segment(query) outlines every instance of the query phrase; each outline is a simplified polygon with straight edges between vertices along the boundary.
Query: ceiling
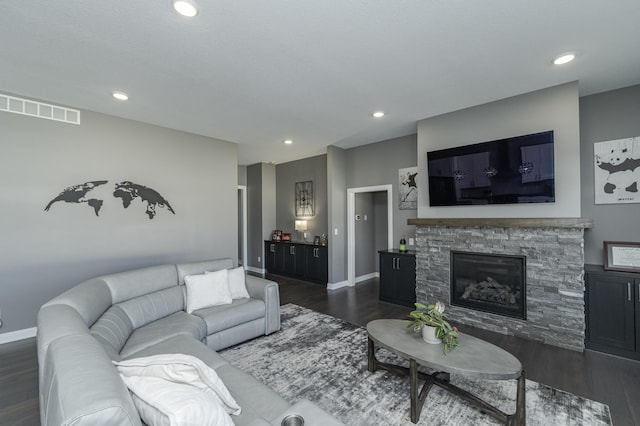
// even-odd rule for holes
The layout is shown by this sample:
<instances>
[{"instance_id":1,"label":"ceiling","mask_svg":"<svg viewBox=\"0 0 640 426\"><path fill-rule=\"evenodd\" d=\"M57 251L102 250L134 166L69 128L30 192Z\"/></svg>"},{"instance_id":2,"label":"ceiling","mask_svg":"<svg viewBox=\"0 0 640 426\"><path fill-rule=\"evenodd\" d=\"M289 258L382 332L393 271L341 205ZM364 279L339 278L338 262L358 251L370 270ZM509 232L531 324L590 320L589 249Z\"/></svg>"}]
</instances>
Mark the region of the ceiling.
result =
<instances>
[{"instance_id":1,"label":"ceiling","mask_svg":"<svg viewBox=\"0 0 640 426\"><path fill-rule=\"evenodd\" d=\"M415 133L417 120L578 79L582 96L640 83L640 0L561 0L199 0L200 15L187 19L173 12L170 0L0 0L0 91L145 122L238 143L239 163L273 162L277 164L326 152L328 144L347 148ZM576 52L576 60L564 66L553 66L552 58L567 51ZM112 90L126 91L131 98L124 103L111 98ZM370 115L378 109L387 113L379 120ZM283 144L285 138L295 141L290 147Z\"/></svg>"}]
</instances>

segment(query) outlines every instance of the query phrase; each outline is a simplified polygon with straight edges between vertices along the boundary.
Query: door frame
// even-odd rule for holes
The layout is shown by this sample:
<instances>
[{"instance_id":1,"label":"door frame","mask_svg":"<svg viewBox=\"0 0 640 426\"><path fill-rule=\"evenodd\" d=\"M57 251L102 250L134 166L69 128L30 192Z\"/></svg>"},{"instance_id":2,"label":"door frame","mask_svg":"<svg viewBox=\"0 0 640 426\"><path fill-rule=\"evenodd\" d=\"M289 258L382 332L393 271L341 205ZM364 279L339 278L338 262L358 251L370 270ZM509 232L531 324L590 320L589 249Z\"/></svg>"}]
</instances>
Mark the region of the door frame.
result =
<instances>
[{"instance_id":1,"label":"door frame","mask_svg":"<svg viewBox=\"0 0 640 426\"><path fill-rule=\"evenodd\" d=\"M387 218L388 216L387 230L388 248L393 249L393 199L392 192L393 194L392 184L382 185L353 188L347 188L347 280L347 286L355 286L356 282L355 259L355 195L359 193L387 191Z\"/></svg>"}]
</instances>

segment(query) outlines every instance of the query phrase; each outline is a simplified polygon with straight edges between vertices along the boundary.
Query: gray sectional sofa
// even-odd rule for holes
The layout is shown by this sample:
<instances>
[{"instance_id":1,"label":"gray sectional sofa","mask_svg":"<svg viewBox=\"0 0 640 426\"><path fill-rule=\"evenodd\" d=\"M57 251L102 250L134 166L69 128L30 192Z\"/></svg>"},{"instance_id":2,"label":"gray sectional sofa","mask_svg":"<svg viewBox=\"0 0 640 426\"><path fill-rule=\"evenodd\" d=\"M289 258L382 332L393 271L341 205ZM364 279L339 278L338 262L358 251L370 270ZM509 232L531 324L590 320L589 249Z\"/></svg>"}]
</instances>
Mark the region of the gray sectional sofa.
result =
<instances>
[{"instance_id":1,"label":"gray sectional sofa","mask_svg":"<svg viewBox=\"0 0 640 426\"><path fill-rule=\"evenodd\" d=\"M231 304L200 309L189 314L185 311L186 295L184 276L233 267L230 258L208 261L156 266L99 277L81 283L43 305L38 314L37 345L38 349L41 425L142 425L141 420L129 392L112 362L153 355L179 353L195 356L214 369L242 408L241 416L231 416L236 425L278 425L285 416L292 413L303 414L306 425L338 425L342 424L313 404L304 400L292 405L247 373L234 367L215 351L263 335L278 331L280 327L279 291L277 283L253 276L245 276L250 299L235 299Z\"/></svg>"}]
</instances>

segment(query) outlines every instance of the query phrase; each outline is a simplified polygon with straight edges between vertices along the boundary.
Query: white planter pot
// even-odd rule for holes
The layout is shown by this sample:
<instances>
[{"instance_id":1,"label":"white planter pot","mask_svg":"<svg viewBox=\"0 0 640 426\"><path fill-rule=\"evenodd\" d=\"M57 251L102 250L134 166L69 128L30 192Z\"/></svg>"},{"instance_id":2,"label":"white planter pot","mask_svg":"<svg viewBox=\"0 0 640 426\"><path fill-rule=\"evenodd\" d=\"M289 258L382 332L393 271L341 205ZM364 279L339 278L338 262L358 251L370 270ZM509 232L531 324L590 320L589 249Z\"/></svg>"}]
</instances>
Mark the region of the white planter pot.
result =
<instances>
[{"instance_id":1,"label":"white planter pot","mask_svg":"<svg viewBox=\"0 0 640 426\"><path fill-rule=\"evenodd\" d=\"M422 331L422 336L424 341L431 344L441 344L441 339L436 338L436 328L431 326L423 326Z\"/></svg>"}]
</instances>

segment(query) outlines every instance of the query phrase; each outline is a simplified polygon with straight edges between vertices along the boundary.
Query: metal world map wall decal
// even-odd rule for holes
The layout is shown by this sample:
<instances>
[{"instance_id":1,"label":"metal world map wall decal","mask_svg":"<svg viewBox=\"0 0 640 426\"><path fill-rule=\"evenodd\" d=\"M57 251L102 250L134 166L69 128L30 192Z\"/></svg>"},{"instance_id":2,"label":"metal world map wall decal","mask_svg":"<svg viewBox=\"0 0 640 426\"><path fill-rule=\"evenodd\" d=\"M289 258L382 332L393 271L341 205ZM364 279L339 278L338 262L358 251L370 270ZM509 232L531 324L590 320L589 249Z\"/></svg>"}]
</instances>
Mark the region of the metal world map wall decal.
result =
<instances>
[{"instance_id":1,"label":"metal world map wall decal","mask_svg":"<svg viewBox=\"0 0 640 426\"><path fill-rule=\"evenodd\" d=\"M145 204L146 209L145 212L149 219L154 219L157 214L156 209L161 208L168 210L175 215L175 212L167 200L155 190L146 186L137 184L130 181L124 181L115 183L114 190L112 194L114 198L120 198L124 208L129 208L134 200L138 200ZM44 210L49 211L53 204L60 202L76 204L86 204L93 208L96 216L99 216L100 211L104 203L103 199L91 197L91 191L100 186L107 184L108 180L97 180L83 183L65 188L60 194L49 202Z\"/></svg>"}]
</instances>

